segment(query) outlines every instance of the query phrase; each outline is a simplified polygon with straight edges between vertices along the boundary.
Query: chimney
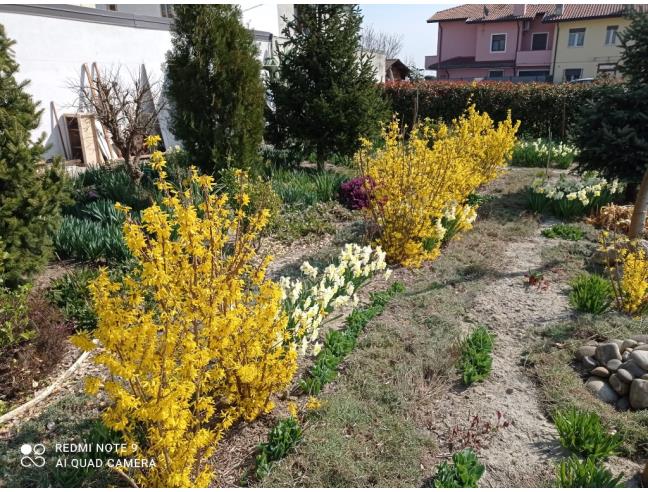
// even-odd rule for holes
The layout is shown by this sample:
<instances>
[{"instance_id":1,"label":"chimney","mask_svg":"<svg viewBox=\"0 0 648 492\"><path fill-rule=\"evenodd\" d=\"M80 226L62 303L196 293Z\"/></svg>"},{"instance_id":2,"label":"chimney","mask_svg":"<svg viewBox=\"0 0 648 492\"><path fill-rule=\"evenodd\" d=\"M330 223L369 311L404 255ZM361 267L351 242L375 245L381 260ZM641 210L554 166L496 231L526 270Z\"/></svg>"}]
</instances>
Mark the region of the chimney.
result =
<instances>
[{"instance_id":1,"label":"chimney","mask_svg":"<svg viewBox=\"0 0 648 492\"><path fill-rule=\"evenodd\" d=\"M556 4L554 12L555 17L556 16L560 16L563 14L563 10L564 4Z\"/></svg>"},{"instance_id":2,"label":"chimney","mask_svg":"<svg viewBox=\"0 0 648 492\"><path fill-rule=\"evenodd\" d=\"M525 4L513 4L513 16L517 17L521 17L525 15L526 13L526 9L527 5Z\"/></svg>"}]
</instances>

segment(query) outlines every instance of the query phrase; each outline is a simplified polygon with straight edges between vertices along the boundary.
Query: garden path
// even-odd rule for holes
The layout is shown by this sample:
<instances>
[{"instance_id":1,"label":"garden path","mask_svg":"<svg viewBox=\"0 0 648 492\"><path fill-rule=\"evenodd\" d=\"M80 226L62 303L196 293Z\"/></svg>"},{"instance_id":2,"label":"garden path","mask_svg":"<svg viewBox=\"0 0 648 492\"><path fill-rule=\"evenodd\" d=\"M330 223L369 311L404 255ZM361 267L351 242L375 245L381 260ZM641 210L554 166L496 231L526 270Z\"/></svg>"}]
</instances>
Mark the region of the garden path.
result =
<instances>
[{"instance_id":1,"label":"garden path","mask_svg":"<svg viewBox=\"0 0 648 492\"><path fill-rule=\"evenodd\" d=\"M444 401L438 402L438 415L444 415L444 422L449 428L442 432L446 435L454 425L465 426L470 417L477 415L494 423L498 411L503 414L503 421L508 421L510 425L499 430L480 452L487 470L480 482L481 486L518 487L537 486L552 479L555 471L547 465L550 457L561 453L554 425L545 416L539 398L539 391L524 366L525 348L535 340L538 327L566 319L570 316L570 309L561 285L548 282L541 287L529 286L525 275L542 267L540 253L544 239L539 233L525 240L511 243L502 251L503 269L498 276L476 299L470 316L475 324L484 324L496 335L493 353L493 370L487 380L464 389L462 385L451 390Z\"/></svg>"}]
</instances>

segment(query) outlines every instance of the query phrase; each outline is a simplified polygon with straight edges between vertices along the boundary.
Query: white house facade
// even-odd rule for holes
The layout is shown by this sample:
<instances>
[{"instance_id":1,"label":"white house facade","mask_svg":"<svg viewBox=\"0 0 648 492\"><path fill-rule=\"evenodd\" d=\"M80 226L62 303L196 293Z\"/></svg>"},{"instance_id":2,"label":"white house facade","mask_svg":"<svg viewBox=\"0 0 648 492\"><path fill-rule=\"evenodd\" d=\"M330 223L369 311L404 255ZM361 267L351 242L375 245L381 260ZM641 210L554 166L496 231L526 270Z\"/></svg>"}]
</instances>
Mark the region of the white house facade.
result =
<instances>
[{"instance_id":1,"label":"white house facade","mask_svg":"<svg viewBox=\"0 0 648 492\"><path fill-rule=\"evenodd\" d=\"M0 4L0 23L4 26L7 36L15 41L14 49L16 60L20 65L19 80L30 79L30 84L27 89L43 110L40 125L34 133L35 138L45 133L46 143L50 145L45 158L61 155L70 158L70 141L57 125L65 125L65 116L79 111L78 96L70 87L83 85L86 72L83 65L91 68L94 63L100 70L120 67L121 71L140 74L144 71L150 82L163 82L165 53L171 48L172 9L167 4L127 5L120 4L38 5ZM273 47L283 28L283 15L290 19L294 10L293 5L259 4L251 7L241 5L244 23L254 34L261 62L272 56ZM162 114L160 118L160 129L165 143L168 147L176 143L169 129L168 115Z\"/></svg>"}]
</instances>

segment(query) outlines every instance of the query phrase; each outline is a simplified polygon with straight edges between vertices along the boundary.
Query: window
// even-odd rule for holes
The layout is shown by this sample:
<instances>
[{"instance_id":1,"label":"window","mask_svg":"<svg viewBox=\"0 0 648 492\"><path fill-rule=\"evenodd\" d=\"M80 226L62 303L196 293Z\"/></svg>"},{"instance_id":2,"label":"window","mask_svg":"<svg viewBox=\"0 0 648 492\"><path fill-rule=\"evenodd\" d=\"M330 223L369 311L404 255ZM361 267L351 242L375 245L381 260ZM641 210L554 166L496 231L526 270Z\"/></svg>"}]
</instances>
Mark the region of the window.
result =
<instances>
[{"instance_id":1,"label":"window","mask_svg":"<svg viewBox=\"0 0 648 492\"><path fill-rule=\"evenodd\" d=\"M606 74L614 76L616 75L617 65L613 63L609 64L599 64L597 68L597 73L602 74Z\"/></svg>"},{"instance_id":2,"label":"window","mask_svg":"<svg viewBox=\"0 0 648 492\"><path fill-rule=\"evenodd\" d=\"M506 34L491 34L491 52L502 52L506 51Z\"/></svg>"},{"instance_id":3,"label":"window","mask_svg":"<svg viewBox=\"0 0 648 492\"><path fill-rule=\"evenodd\" d=\"M548 33L532 33L532 44L531 49L532 51L545 50L547 49L548 37Z\"/></svg>"},{"instance_id":4,"label":"window","mask_svg":"<svg viewBox=\"0 0 648 492\"><path fill-rule=\"evenodd\" d=\"M488 78L503 78L504 74L503 70L490 70L489 73Z\"/></svg>"},{"instance_id":5,"label":"window","mask_svg":"<svg viewBox=\"0 0 648 492\"><path fill-rule=\"evenodd\" d=\"M173 6L172 4L162 4L160 5L161 9L161 16L167 18L172 18L174 17Z\"/></svg>"},{"instance_id":6,"label":"window","mask_svg":"<svg viewBox=\"0 0 648 492\"><path fill-rule=\"evenodd\" d=\"M568 45L570 47L582 47L584 44L585 32L585 28L578 28L569 30Z\"/></svg>"},{"instance_id":7,"label":"window","mask_svg":"<svg viewBox=\"0 0 648 492\"><path fill-rule=\"evenodd\" d=\"M578 79L580 79L582 74L582 69L578 68L576 69L565 69L564 72L564 80L566 81L570 81Z\"/></svg>"},{"instance_id":8,"label":"window","mask_svg":"<svg viewBox=\"0 0 648 492\"><path fill-rule=\"evenodd\" d=\"M606 32L605 45L616 45L618 41L618 26L608 26Z\"/></svg>"},{"instance_id":9,"label":"window","mask_svg":"<svg viewBox=\"0 0 648 492\"><path fill-rule=\"evenodd\" d=\"M107 10L112 11L117 11L117 5L115 4L108 4L107 6Z\"/></svg>"}]
</instances>

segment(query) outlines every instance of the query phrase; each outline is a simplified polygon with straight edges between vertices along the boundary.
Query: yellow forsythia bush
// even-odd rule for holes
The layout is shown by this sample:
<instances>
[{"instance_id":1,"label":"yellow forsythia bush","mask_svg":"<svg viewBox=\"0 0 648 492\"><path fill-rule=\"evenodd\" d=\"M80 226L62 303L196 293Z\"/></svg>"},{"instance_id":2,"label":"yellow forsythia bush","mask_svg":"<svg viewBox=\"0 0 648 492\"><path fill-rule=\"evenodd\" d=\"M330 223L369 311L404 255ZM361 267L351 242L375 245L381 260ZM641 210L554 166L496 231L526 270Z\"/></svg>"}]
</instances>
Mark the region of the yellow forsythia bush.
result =
<instances>
[{"instance_id":1,"label":"yellow forsythia bush","mask_svg":"<svg viewBox=\"0 0 648 492\"><path fill-rule=\"evenodd\" d=\"M599 238L600 246L599 250L607 255L612 264L607 269L614 291L617 308L630 315L641 315L648 312L648 255L645 249L637 242L629 242L626 236L615 237L604 231Z\"/></svg>"},{"instance_id":2,"label":"yellow forsythia bush","mask_svg":"<svg viewBox=\"0 0 648 492\"><path fill-rule=\"evenodd\" d=\"M192 168L192 185L185 191L175 189L166 179L164 155L157 151L152 154L151 164L159 173L158 188L164 195L162 202L142 211L141 225L128 218L124 226L124 238L137 262L135 270L119 282L111 281L106 270L90 285L98 321L95 343L80 335L73 340L83 349L98 349L94 361L107 369L108 376L106 380L90 379L85 383L92 394L102 386L112 403L104 415L104 421L111 428L122 431L129 446L137 449L135 457L155 460L157 466L135 471L135 478L142 486L165 487L209 486L213 471L205 465L225 431L239 418L251 420L274 407L271 397L290 383L296 370L296 349L288 343L287 318L282 309L282 290L278 284L264 277L270 257L257 261L253 244L268 220L267 209L252 215L245 214L249 198L243 186L238 197L239 208L232 211L226 195L218 196L212 193L213 177L200 175Z\"/></svg>"},{"instance_id":3,"label":"yellow forsythia bush","mask_svg":"<svg viewBox=\"0 0 648 492\"><path fill-rule=\"evenodd\" d=\"M450 126L443 124L433 126L428 122L416 124L407 138L403 136L396 119L382 131L382 144L376 148L368 141L364 141L356 159L362 173L372 178L365 181L369 198L369 214L378 231L379 241L389 260L410 267L418 267L423 261L435 259L438 255L444 231L441 221L448 207L464 204L467 197L480 186L498 176L504 168L513 148L519 123L513 124L510 117L495 127L488 114L477 112L473 104L461 117L454 120Z\"/></svg>"}]
</instances>

